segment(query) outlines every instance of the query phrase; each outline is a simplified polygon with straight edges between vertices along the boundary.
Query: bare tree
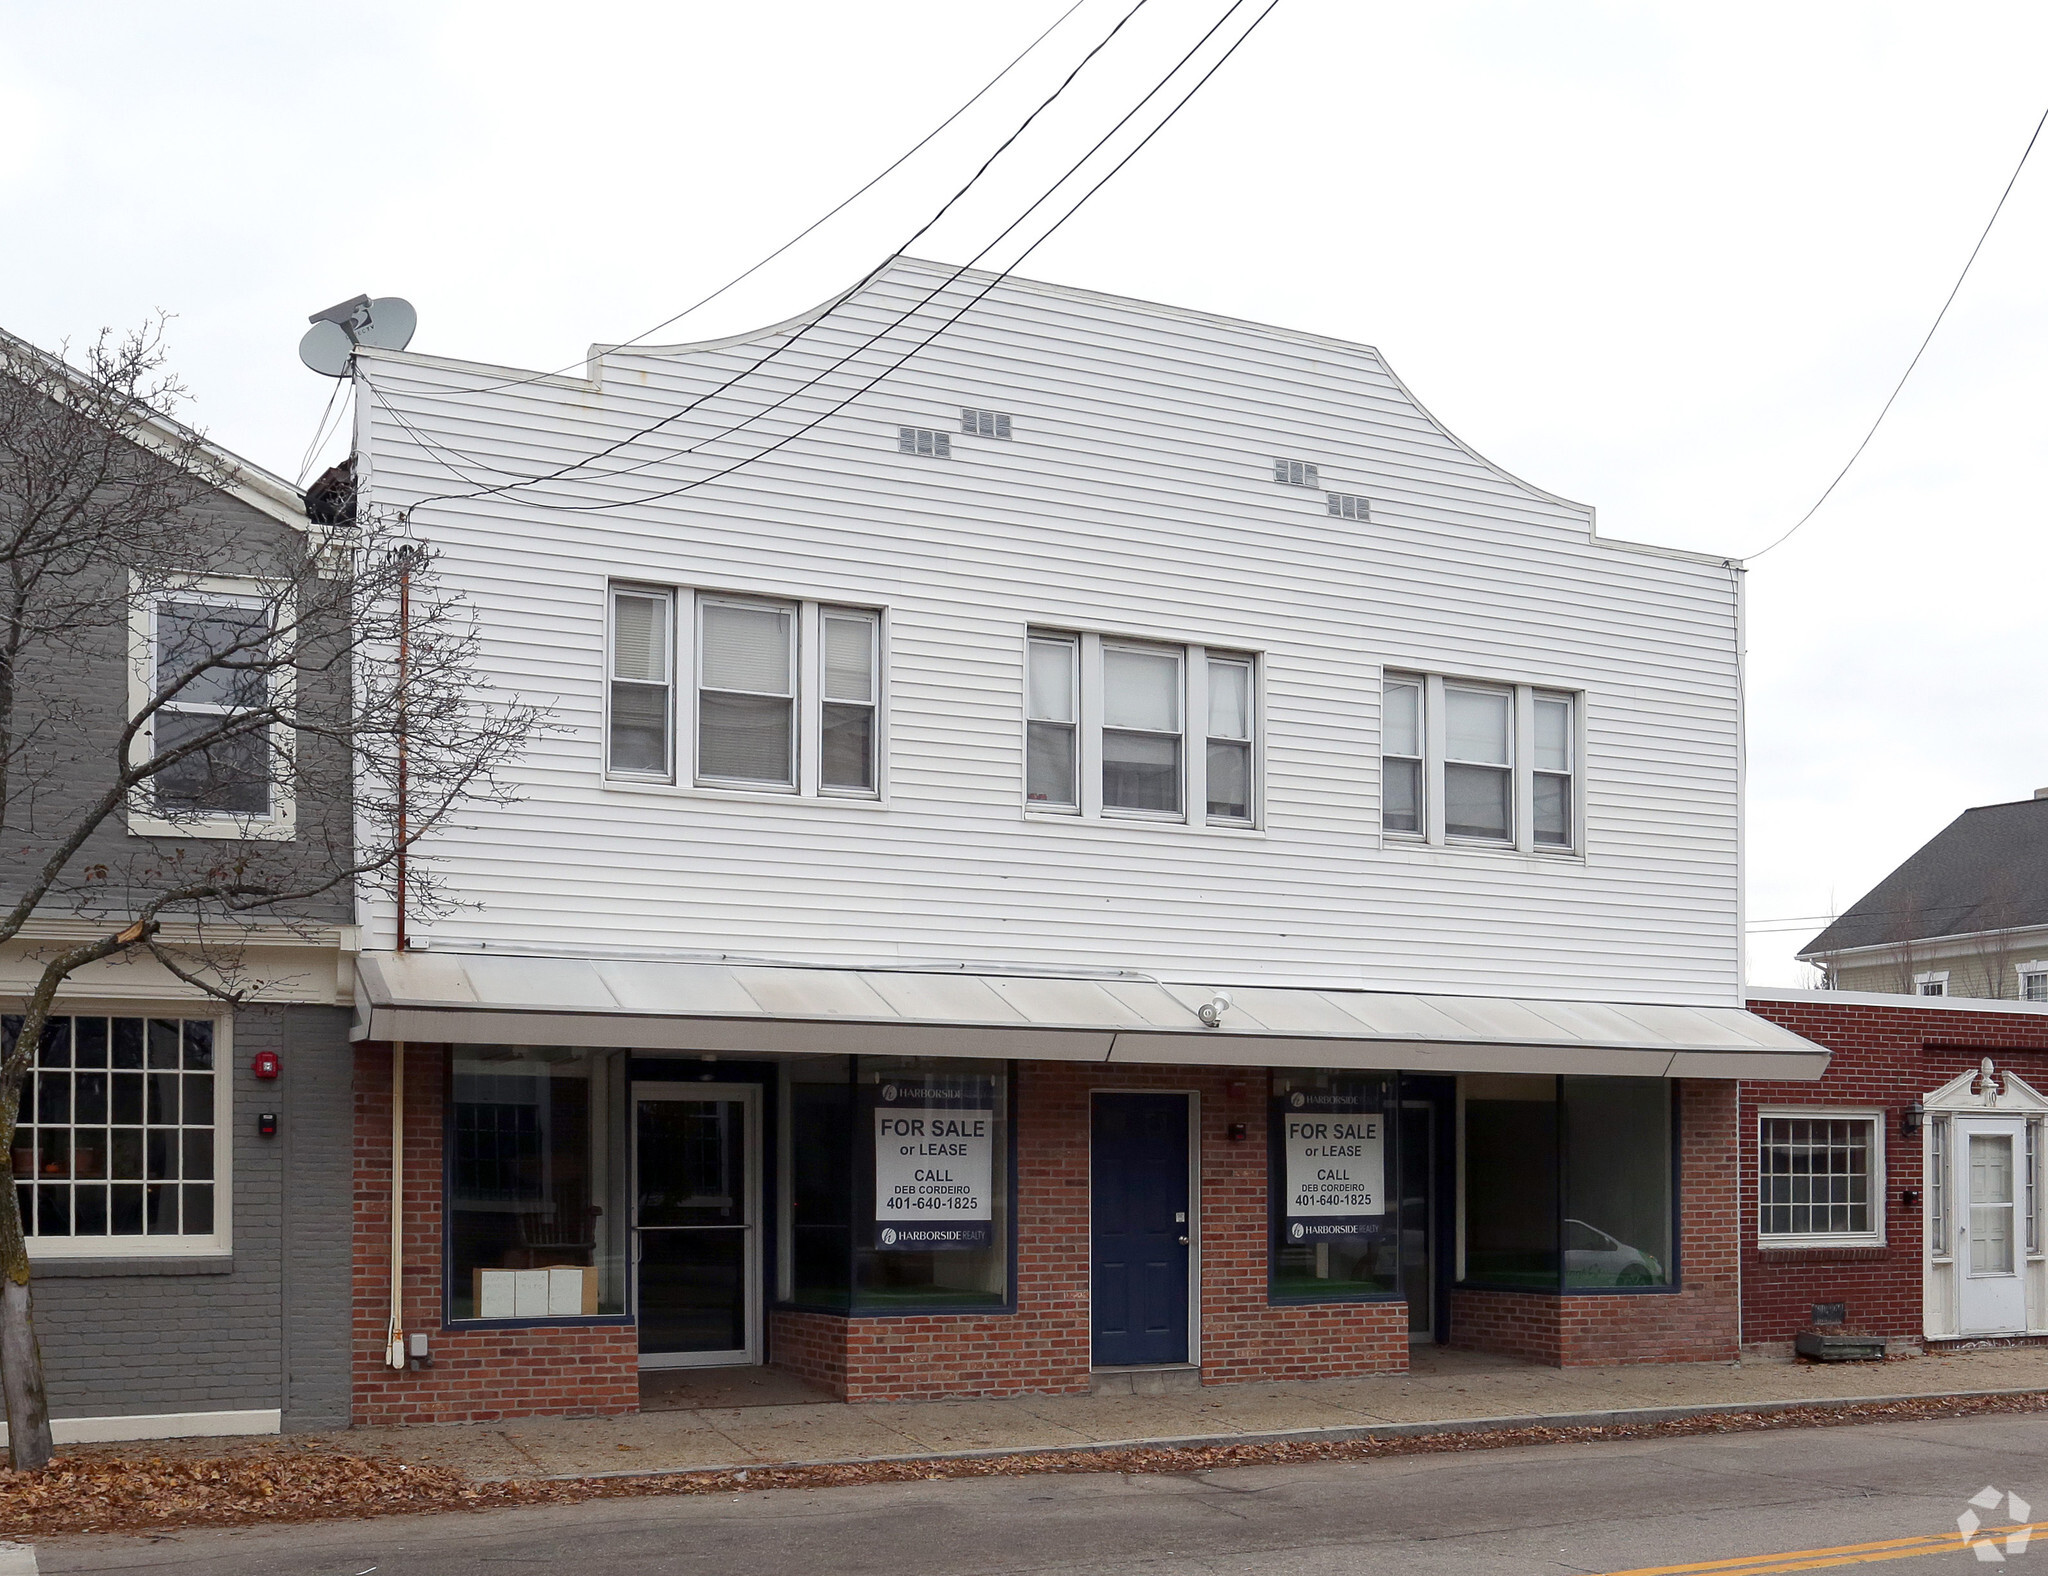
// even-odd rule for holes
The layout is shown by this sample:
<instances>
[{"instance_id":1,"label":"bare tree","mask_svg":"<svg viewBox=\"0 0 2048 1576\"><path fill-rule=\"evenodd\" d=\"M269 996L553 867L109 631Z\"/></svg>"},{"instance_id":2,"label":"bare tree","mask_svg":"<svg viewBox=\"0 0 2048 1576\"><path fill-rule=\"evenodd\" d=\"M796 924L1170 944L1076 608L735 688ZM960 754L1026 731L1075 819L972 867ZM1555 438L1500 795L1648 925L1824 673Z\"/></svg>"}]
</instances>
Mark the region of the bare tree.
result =
<instances>
[{"instance_id":1,"label":"bare tree","mask_svg":"<svg viewBox=\"0 0 2048 1576\"><path fill-rule=\"evenodd\" d=\"M103 333L77 367L0 335L0 943L24 948L36 972L25 1007L0 1042L0 1154L11 1154L23 1085L66 979L100 960L150 958L193 990L236 1004L278 984L250 964L254 942L307 935L350 915L356 891L405 885L411 905L433 909L433 879L406 851L468 802L504 797L496 774L540 724L532 707L487 695L475 671L475 631L464 606L436 583L432 555L391 524L357 519L346 501L307 531L228 500L243 470L172 416L184 393L167 371L159 323L122 337ZM0 1186L0 1371L14 1468L41 1468L53 1454L18 1191Z\"/></svg>"},{"instance_id":2,"label":"bare tree","mask_svg":"<svg viewBox=\"0 0 2048 1576\"><path fill-rule=\"evenodd\" d=\"M1885 960L1890 992L1898 994L1917 995L1916 975L1923 957L1921 934L1926 918L1917 892L1900 891L1892 894L1886 903L1884 929L1889 946Z\"/></svg>"},{"instance_id":3,"label":"bare tree","mask_svg":"<svg viewBox=\"0 0 2048 1576\"><path fill-rule=\"evenodd\" d=\"M2006 980L2019 960L2016 930L2020 924L2022 909L2019 886L2010 869L2001 868L1990 876L1973 918L1973 926L1981 933L1971 950L1983 977L1983 996L2002 1000L2006 994Z\"/></svg>"}]
</instances>

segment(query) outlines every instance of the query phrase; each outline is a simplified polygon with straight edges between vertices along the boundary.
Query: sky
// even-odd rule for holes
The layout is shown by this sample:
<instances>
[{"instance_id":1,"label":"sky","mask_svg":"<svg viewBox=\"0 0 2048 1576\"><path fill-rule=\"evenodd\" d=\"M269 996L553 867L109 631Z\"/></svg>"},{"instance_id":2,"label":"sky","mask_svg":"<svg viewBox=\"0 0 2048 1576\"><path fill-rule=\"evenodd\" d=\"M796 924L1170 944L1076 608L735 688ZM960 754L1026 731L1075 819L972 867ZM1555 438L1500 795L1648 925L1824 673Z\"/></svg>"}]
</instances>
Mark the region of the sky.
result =
<instances>
[{"instance_id":1,"label":"sky","mask_svg":"<svg viewBox=\"0 0 2048 1576\"><path fill-rule=\"evenodd\" d=\"M1183 112L1019 270L1028 275L1372 343L1442 422L1497 464L1552 492L1596 506L1603 535L1745 557L1804 515L1860 441L1953 284L2048 101L2048 7L2030 4L1388 4L1373 0L1284 0ZM301 476L333 386L296 361L307 313L360 292L405 295L420 313L414 349L538 369L578 362L589 344L639 336L787 241L933 130L1072 3L581 3L0 3L0 325L51 349L164 311L195 424L287 479ZM2048 556L2048 147L2030 162L1939 334L1869 449L1811 523L1749 569L1747 870L1751 983L1806 984L1796 948L1965 807L2026 797L2048 782L2048 715L2039 698ZM747 282L652 342L734 333L789 316L852 282L926 220L1134 2L1083 0L1014 72L892 177ZM1148 0L1070 88L915 251L968 260L1128 109L1226 11L1230 0ZM1197 71L1265 5L1251 0L1223 26ZM1157 100L1104 155L1124 150L1179 93Z\"/></svg>"}]
</instances>

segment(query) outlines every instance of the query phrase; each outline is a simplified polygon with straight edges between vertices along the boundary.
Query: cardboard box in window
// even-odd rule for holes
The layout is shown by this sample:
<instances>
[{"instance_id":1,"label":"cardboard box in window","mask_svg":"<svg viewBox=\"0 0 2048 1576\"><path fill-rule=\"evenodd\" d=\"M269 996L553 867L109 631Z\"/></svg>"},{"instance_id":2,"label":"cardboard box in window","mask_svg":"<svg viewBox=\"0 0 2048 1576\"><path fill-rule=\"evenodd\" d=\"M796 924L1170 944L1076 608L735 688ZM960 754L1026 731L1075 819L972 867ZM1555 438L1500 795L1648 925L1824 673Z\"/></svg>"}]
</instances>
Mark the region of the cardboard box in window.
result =
<instances>
[{"instance_id":1,"label":"cardboard box in window","mask_svg":"<svg viewBox=\"0 0 2048 1576\"><path fill-rule=\"evenodd\" d=\"M480 1319L541 1319L596 1315L598 1311L598 1269L590 1266L559 1266L528 1270L480 1269L473 1270L473 1316Z\"/></svg>"}]
</instances>

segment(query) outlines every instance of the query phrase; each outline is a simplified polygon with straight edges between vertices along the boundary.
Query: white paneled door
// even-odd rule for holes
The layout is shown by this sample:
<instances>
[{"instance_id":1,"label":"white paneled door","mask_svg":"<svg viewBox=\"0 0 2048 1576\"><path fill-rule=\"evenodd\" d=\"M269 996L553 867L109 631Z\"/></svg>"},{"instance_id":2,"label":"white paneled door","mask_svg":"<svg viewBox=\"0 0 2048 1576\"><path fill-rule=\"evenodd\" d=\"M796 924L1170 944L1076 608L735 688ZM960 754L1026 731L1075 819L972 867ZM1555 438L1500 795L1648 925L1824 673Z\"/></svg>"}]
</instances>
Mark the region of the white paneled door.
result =
<instances>
[{"instance_id":1,"label":"white paneled door","mask_svg":"<svg viewBox=\"0 0 2048 1576\"><path fill-rule=\"evenodd\" d=\"M1955 1250L1958 1262L1959 1330L1964 1335L2016 1333L2026 1330L2025 1282L2026 1248L2022 1199L2025 1138L2024 1119L2004 1117L1958 1117L1955 1122L1953 1197L1958 1201Z\"/></svg>"}]
</instances>

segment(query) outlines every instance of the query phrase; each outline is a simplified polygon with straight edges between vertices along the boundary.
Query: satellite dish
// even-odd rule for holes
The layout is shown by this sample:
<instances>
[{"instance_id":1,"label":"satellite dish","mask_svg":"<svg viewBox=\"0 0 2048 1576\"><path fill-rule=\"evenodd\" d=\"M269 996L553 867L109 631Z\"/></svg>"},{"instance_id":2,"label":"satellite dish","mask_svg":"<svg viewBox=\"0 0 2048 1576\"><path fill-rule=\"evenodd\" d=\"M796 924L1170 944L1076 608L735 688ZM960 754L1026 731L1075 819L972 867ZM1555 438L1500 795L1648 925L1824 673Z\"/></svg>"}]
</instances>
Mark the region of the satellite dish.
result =
<instances>
[{"instance_id":1,"label":"satellite dish","mask_svg":"<svg viewBox=\"0 0 2048 1576\"><path fill-rule=\"evenodd\" d=\"M315 372L334 378L346 377L354 350L363 345L392 350L404 350L416 330L417 314L409 302L399 297L370 298L361 294L309 317L312 326L302 338L299 349L302 362Z\"/></svg>"}]
</instances>

